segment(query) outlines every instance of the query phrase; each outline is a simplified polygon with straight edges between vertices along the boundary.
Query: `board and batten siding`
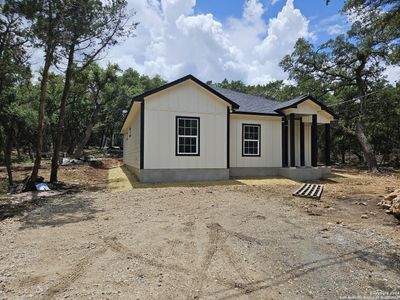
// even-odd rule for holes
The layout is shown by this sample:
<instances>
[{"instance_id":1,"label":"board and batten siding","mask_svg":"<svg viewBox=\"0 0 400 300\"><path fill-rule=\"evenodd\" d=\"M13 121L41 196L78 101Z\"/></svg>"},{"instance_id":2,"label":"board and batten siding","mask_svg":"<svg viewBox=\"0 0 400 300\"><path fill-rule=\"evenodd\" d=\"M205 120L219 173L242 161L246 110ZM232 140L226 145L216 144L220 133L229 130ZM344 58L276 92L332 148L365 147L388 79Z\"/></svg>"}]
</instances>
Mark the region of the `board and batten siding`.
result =
<instances>
[{"instance_id":1,"label":"board and batten siding","mask_svg":"<svg viewBox=\"0 0 400 300\"><path fill-rule=\"evenodd\" d=\"M124 134L123 149L123 160L124 164L131 166L137 169L141 168L140 167L140 104L136 102L133 107L133 121L127 132Z\"/></svg>"},{"instance_id":2,"label":"board and batten siding","mask_svg":"<svg viewBox=\"0 0 400 300\"><path fill-rule=\"evenodd\" d=\"M282 132L281 133L282 128L281 117L248 115L240 114L231 114L230 146L230 167L282 167L282 144L281 140ZM252 157L242 156L242 124L257 124L261 125L261 155Z\"/></svg>"},{"instance_id":3,"label":"board and batten siding","mask_svg":"<svg viewBox=\"0 0 400 300\"><path fill-rule=\"evenodd\" d=\"M311 123L305 122L304 123L304 140L305 166L311 166ZM295 120L295 164L296 166L300 166L301 162L300 157L300 120ZM288 149L289 166L290 164L290 127L289 125L288 132L289 135L288 140ZM289 123L290 125L290 120Z\"/></svg>"},{"instance_id":4,"label":"board and batten siding","mask_svg":"<svg viewBox=\"0 0 400 300\"><path fill-rule=\"evenodd\" d=\"M229 104L214 95L205 89L191 81L186 81L175 86L162 91L145 98L144 139L144 169L150 169L223 168L227 168L227 107ZM196 117L200 118L200 156L176 156L176 116L191 117Z\"/></svg>"}]
</instances>

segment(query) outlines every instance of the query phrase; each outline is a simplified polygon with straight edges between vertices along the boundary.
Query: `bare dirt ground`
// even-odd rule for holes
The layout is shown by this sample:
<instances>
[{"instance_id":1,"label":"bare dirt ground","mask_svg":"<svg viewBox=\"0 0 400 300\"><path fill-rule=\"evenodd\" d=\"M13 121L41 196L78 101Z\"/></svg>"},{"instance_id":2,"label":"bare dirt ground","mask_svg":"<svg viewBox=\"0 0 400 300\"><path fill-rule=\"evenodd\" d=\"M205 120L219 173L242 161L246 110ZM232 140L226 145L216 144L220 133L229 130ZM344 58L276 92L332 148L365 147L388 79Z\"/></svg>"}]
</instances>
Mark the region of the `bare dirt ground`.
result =
<instances>
[{"instance_id":1,"label":"bare dirt ground","mask_svg":"<svg viewBox=\"0 0 400 300\"><path fill-rule=\"evenodd\" d=\"M325 182L325 191L320 201L292 197L291 193L300 185L294 181L276 178L236 180L213 183L163 185L140 185L130 178L124 179L121 170L115 170L109 181L109 190L104 190L70 193L44 198L40 204L26 211L21 215L0 221L0 299L28 298L43 299L63 298L78 299L295 299L332 299L361 296L391 295L400 298L400 223L376 205L389 190L400 185L400 177L395 174L371 176L358 171L340 172Z\"/></svg>"}]
</instances>

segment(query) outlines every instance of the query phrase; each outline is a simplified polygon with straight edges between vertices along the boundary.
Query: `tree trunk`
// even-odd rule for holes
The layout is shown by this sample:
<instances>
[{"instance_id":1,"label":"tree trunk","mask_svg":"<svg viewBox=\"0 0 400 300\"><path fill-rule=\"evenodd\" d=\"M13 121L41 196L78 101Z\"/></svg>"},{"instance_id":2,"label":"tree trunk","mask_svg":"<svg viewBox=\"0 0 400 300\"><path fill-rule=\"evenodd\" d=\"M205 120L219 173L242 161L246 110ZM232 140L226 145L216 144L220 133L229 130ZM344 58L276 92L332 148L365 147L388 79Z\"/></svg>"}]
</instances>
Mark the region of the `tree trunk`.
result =
<instances>
[{"instance_id":1,"label":"tree trunk","mask_svg":"<svg viewBox=\"0 0 400 300\"><path fill-rule=\"evenodd\" d=\"M78 159L82 157L83 153L83 151L91 136L94 125L91 121L87 126L85 131L83 140L78 144L74 154L74 157Z\"/></svg>"},{"instance_id":2,"label":"tree trunk","mask_svg":"<svg viewBox=\"0 0 400 300\"><path fill-rule=\"evenodd\" d=\"M365 116L367 112L367 105L366 101L367 93L366 94L367 88L366 83L363 79L363 71L367 63L365 54L360 64L355 71L356 75L356 82L360 104L360 114L356 124L356 136L361 146L364 156L366 163L367 161L368 170L371 172L378 172L378 166L375 154L372 146L369 142L364 132L363 121Z\"/></svg>"},{"instance_id":3,"label":"tree trunk","mask_svg":"<svg viewBox=\"0 0 400 300\"><path fill-rule=\"evenodd\" d=\"M54 183L58 181L59 154L61 147L62 143L62 139L64 131L64 124L66 104L71 84L73 64L74 60L75 46L73 43L70 47L68 57L68 63L66 71L66 75L64 85L64 87L61 99L61 104L58 122L56 134L54 142L53 155L52 157L51 168L50 182Z\"/></svg>"},{"instance_id":4,"label":"tree trunk","mask_svg":"<svg viewBox=\"0 0 400 300\"><path fill-rule=\"evenodd\" d=\"M24 191L28 191L35 190L35 185L41 163L43 140L45 124L45 112L46 94L49 70L53 60L53 55L54 49L52 45L53 41L52 40L47 48L45 59L45 64L43 69L41 82L40 85L39 112L37 132L36 143L36 148L35 159L33 169L30 177L24 188ZM51 37L48 38L51 39Z\"/></svg>"},{"instance_id":5,"label":"tree trunk","mask_svg":"<svg viewBox=\"0 0 400 300\"><path fill-rule=\"evenodd\" d=\"M10 129L8 129L6 133L7 138L6 136L3 140L3 138L4 137L0 136L0 144L3 144L2 148L3 148L5 166L7 171L9 186L13 186L14 185L12 173L12 164L11 157L12 147L11 143L12 139L12 133ZM1 136L1 131L0 134Z\"/></svg>"},{"instance_id":6,"label":"tree trunk","mask_svg":"<svg viewBox=\"0 0 400 300\"><path fill-rule=\"evenodd\" d=\"M83 151L89 140L91 136L93 129L93 128L97 121L97 116L100 110L100 105L97 104L94 112L90 120L88 125L86 127L83 140L78 144L74 154L74 157L78 159L83 156Z\"/></svg>"},{"instance_id":7,"label":"tree trunk","mask_svg":"<svg viewBox=\"0 0 400 300\"><path fill-rule=\"evenodd\" d=\"M99 146L99 150L103 149L104 147L104 141L106 137L105 130L103 130L101 136L100 144Z\"/></svg>"},{"instance_id":8,"label":"tree trunk","mask_svg":"<svg viewBox=\"0 0 400 300\"><path fill-rule=\"evenodd\" d=\"M33 161L34 157L33 158L31 146L30 144L28 147L28 154L30 158L31 161Z\"/></svg>"},{"instance_id":9,"label":"tree trunk","mask_svg":"<svg viewBox=\"0 0 400 300\"><path fill-rule=\"evenodd\" d=\"M366 136L365 136L362 123L359 120L356 125L356 136L361 146L364 156L366 163L367 161L368 170L371 172L378 172L378 166L375 154L373 149Z\"/></svg>"}]
</instances>

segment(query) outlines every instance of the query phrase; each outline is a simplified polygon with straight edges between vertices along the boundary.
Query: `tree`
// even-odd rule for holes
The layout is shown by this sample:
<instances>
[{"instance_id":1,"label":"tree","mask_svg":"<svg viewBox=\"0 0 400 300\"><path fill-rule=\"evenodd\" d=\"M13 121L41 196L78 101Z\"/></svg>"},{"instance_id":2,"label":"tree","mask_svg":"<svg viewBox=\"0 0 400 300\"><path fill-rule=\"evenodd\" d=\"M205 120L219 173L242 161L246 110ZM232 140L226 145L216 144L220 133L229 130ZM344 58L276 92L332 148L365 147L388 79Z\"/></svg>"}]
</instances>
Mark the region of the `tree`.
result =
<instances>
[{"instance_id":1,"label":"tree","mask_svg":"<svg viewBox=\"0 0 400 300\"><path fill-rule=\"evenodd\" d=\"M28 32L23 27L23 18L14 12L15 4L13 1L7 1L4 5L0 5L0 144L4 154L4 158L8 176L9 186L13 185L11 162L11 155L12 145L14 141L14 124L15 120L12 113L15 107L13 107L13 99L16 93L16 87L25 84L30 77L30 70L27 62L28 58L26 50L28 39Z\"/></svg>"},{"instance_id":2,"label":"tree","mask_svg":"<svg viewBox=\"0 0 400 300\"><path fill-rule=\"evenodd\" d=\"M359 101L358 112L352 127L342 127L346 132L355 136L360 144L369 170L375 173L378 169L377 160L372 146L365 132L365 123L368 113L367 104L369 95L378 89L379 83L383 78L383 65L389 62L388 57L397 46L393 43L391 30L380 27L365 27L360 19L353 23L351 28L346 35L340 35L336 39L328 41L315 49L312 45L303 39L298 39L293 53L284 57L281 63L282 68L289 73L289 77L298 81L303 81L311 78L324 82L328 90L338 92L345 88L351 88L353 96ZM372 24L380 18L380 11L368 11L368 19Z\"/></svg>"},{"instance_id":3,"label":"tree","mask_svg":"<svg viewBox=\"0 0 400 300\"><path fill-rule=\"evenodd\" d=\"M22 15L29 21L32 34L34 38L34 45L39 48L42 48L44 53L44 64L41 72L38 121L36 137L35 156L34 164L31 175L24 188L25 191L34 190L37 177L41 162L44 131L45 125L45 114L46 92L50 68L56 60L55 53L56 49L60 42L60 26L63 15L62 13L64 4L60 1L54 0L26 0L18 3L18 12Z\"/></svg>"},{"instance_id":4,"label":"tree","mask_svg":"<svg viewBox=\"0 0 400 300\"><path fill-rule=\"evenodd\" d=\"M84 77L80 77L84 80L87 80L87 88L89 93L89 97L93 108L89 115L83 137L81 141L78 145L74 153L74 157L79 158L83 155L83 150L90 138L94 127L97 124L99 115L108 102L113 101L118 93L118 85L116 84L118 79L117 74L119 70L118 65L108 65L104 71L100 66L93 64L90 67Z\"/></svg>"},{"instance_id":5,"label":"tree","mask_svg":"<svg viewBox=\"0 0 400 300\"><path fill-rule=\"evenodd\" d=\"M129 16L126 11L126 1L122 0L113 0L108 3L103 2L99 0L91 0L82 2L81 0L72 0L67 2L63 12L62 35L62 54L67 60L67 65L65 73L64 87L61 99L57 130L55 136L51 168L50 182L56 182L59 162L59 153L61 148L64 129L65 109L72 81L77 73L81 72L90 65L100 53L108 47L116 44L119 38L131 35L137 24L135 23L128 24L129 20ZM83 61L79 65L81 57L83 57Z\"/></svg>"}]
</instances>

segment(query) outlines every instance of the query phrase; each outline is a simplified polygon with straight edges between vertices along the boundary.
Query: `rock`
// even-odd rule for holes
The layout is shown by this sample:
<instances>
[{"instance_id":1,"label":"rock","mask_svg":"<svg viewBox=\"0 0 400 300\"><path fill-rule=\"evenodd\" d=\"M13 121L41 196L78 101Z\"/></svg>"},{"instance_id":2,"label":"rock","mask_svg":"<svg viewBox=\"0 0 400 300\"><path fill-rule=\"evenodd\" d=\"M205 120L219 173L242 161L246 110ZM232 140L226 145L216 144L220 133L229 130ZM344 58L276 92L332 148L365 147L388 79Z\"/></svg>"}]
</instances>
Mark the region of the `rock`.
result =
<instances>
[{"instance_id":1,"label":"rock","mask_svg":"<svg viewBox=\"0 0 400 300\"><path fill-rule=\"evenodd\" d=\"M400 189L396 189L396 190L392 192L386 196L384 198L378 205L382 206L386 211L386 213L393 214L396 218L400 220Z\"/></svg>"},{"instance_id":2,"label":"rock","mask_svg":"<svg viewBox=\"0 0 400 300\"><path fill-rule=\"evenodd\" d=\"M364 214L360 216L362 217L360 218L364 219L368 219L368 215Z\"/></svg>"},{"instance_id":3,"label":"rock","mask_svg":"<svg viewBox=\"0 0 400 300\"><path fill-rule=\"evenodd\" d=\"M394 191L384 197L384 200L391 201L396 198L400 195L400 189L398 189Z\"/></svg>"},{"instance_id":4,"label":"rock","mask_svg":"<svg viewBox=\"0 0 400 300\"><path fill-rule=\"evenodd\" d=\"M387 209L391 207L391 201L383 200L379 202L378 205L378 206L382 206L382 208Z\"/></svg>"},{"instance_id":5,"label":"rock","mask_svg":"<svg viewBox=\"0 0 400 300\"><path fill-rule=\"evenodd\" d=\"M400 196L397 197L393 200L391 208L391 212L396 218L400 220Z\"/></svg>"}]
</instances>

